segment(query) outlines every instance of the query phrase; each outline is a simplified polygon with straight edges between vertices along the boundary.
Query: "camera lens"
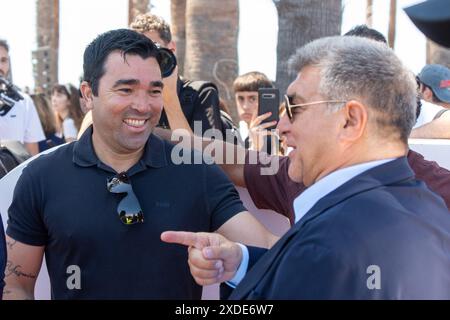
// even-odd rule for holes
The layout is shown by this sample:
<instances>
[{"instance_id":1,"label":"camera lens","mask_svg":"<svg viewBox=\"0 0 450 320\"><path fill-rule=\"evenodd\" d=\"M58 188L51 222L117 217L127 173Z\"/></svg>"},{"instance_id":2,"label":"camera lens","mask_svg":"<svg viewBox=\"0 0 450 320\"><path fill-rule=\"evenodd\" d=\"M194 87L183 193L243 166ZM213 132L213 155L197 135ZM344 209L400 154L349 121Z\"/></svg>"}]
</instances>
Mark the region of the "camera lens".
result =
<instances>
[{"instance_id":1,"label":"camera lens","mask_svg":"<svg viewBox=\"0 0 450 320\"><path fill-rule=\"evenodd\" d=\"M160 60L159 58L161 69L162 77L164 78L170 76L173 72L177 64L176 58L172 51L168 49L159 47L159 51L160 55Z\"/></svg>"}]
</instances>

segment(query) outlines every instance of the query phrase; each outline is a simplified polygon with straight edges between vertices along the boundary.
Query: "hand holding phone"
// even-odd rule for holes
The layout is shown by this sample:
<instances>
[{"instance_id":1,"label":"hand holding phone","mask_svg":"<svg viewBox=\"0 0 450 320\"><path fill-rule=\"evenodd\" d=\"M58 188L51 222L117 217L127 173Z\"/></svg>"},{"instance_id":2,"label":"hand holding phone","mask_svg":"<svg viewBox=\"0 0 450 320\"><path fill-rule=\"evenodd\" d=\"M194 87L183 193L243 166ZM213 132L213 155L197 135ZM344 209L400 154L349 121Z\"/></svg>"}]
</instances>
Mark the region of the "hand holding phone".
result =
<instances>
[{"instance_id":1,"label":"hand holding phone","mask_svg":"<svg viewBox=\"0 0 450 320\"><path fill-rule=\"evenodd\" d=\"M279 89L275 88L260 88L258 91L258 116L262 115L266 113L271 112L271 116L263 120L262 123L265 123L274 121L279 122L279 107L280 103L279 94ZM276 125L267 128L267 130L275 129Z\"/></svg>"}]
</instances>

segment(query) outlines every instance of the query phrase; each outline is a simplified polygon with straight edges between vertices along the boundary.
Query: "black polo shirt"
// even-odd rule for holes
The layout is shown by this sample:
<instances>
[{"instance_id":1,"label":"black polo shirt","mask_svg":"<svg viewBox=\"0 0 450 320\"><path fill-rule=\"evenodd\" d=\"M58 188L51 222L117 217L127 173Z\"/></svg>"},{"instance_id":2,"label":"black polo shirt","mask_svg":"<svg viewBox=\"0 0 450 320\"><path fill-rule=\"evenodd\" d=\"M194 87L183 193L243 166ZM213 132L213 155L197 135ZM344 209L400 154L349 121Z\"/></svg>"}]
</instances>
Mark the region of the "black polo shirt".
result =
<instances>
[{"instance_id":1,"label":"black polo shirt","mask_svg":"<svg viewBox=\"0 0 450 320\"><path fill-rule=\"evenodd\" d=\"M133 189L140 203L144 216L144 224L125 225L120 220L116 208L124 195L110 193L107 189L107 179L117 174L114 170L100 161L94 151L91 138L92 127L85 132L78 142L71 143L36 159L25 168L17 184L9 211L7 234L19 242L36 246L45 246L45 255L52 288L52 297L58 299L89 298L111 299L200 299L201 287L196 285L190 274L187 262L187 249L183 246L163 243L159 236L165 230L214 231L234 215L245 210L234 187L217 165L174 164L171 160L172 145L155 136L149 137L142 159L127 171ZM77 286L77 270L79 270L80 280Z\"/></svg>"}]
</instances>

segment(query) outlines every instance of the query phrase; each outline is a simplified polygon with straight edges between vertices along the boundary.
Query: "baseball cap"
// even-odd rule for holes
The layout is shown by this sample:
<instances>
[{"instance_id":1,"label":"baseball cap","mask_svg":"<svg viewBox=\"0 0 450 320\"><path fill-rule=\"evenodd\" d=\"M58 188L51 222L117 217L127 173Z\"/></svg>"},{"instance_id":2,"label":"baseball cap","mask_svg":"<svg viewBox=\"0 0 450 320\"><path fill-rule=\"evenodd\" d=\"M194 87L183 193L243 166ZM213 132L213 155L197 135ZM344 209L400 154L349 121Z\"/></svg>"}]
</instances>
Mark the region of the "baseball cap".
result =
<instances>
[{"instance_id":1,"label":"baseball cap","mask_svg":"<svg viewBox=\"0 0 450 320\"><path fill-rule=\"evenodd\" d=\"M423 32L425 36L426 36L433 41L443 46L450 48L450 0L430 0L405 8L404 10L409 17L419 30Z\"/></svg>"},{"instance_id":2,"label":"baseball cap","mask_svg":"<svg viewBox=\"0 0 450 320\"><path fill-rule=\"evenodd\" d=\"M443 102L450 103L450 70L444 66L436 64L429 64L424 67L421 71L418 76L420 82L431 88L436 97Z\"/></svg>"}]
</instances>

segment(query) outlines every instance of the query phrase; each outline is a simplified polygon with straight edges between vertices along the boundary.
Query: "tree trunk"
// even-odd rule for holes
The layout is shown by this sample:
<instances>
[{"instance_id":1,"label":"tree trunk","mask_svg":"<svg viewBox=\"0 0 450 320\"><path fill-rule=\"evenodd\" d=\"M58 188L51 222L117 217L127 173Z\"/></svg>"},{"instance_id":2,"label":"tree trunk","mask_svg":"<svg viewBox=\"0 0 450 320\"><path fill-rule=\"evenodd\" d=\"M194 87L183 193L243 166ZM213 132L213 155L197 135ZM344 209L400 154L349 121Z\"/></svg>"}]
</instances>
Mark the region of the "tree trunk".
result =
<instances>
[{"instance_id":1,"label":"tree trunk","mask_svg":"<svg viewBox=\"0 0 450 320\"><path fill-rule=\"evenodd\" d=\"M130 25L134 20L137 15L148 12L150 4L150 0L128 0L128 25Z\"/></svg>"},{"instance_id":2,"label":"tree trunk","mask_svg":"<svg viewBox=\"0 0 450 320\"><path fill-rule=\"evenodd\" d=\"M397 0L390 0L390 15L389 22L388 41L389 47L393 49L395 44L396 28L396 14Z\"/></svg>"},{"instance_id":3,"label":"tree trunk","mask_svg":"<svg viewBox=\"0 0 450 320\"><path fill-rule=\"evenodd\" d=\"M186 46L186 0L171 0L171 25L172 37L176 44L176 58L177 56L179 74L182 75L184 74L184 66Z\"/></svg>"},{"instance_id":4,"label":"tree trunk","mask_svg":"<svg viewBox=\"0 0 450 320\"><path fill-rule=\"evenodd\" d=\"M373 0L367 0L366 9L366 25L371 28L373 24Z\"/></svg>"},{"instance_id":5,"label":"tree trunk","mask_svg":"<svg viewBox=\"0 0 450 320\"><path fill-rule=\"evenodd\" d=\"M427 56L426 63L429 64L440 64L450 68L450 50L443 47L435 43L430 40L427 40Z\"/></svg>"},{"instance_id":6,"label":"tree trunk","mask_svg":"<svg viewBox=\"0 0 450 320\"><path fill-rule=\"evenodd\" d=\"M49 93L52 86L58 82L58 61L59 39L59 0L37 0L36 7L37 49L32 53L34 62L35 91Z\"/></svg>"},{"instance_id":7,"label":"tree trunk","mask_svg":"<svg viewBox=\"0 0 450 320\"><path fill-rule=\"evenodd\" d=\"M279 29L278 34L277 57L277 71L276 84L282 95L286 92L287 87L292 80L292 71L296 72L299 70L289 70L287 63L290 56L295 53L296 49L313 40L318 38L340 34L342 14L342 9L341 0L329 0L325 1L309 0L279 0L275 2L278 13L278 21Z\"/></svg>"},{"instance_id":8,"label":"tree trunk","mask_svg":"<svg viewBox=\"0 0 450 320\"><path fill-rule=\"evenodd\" d=\"M238 73L238 62L237 51L239 16L239 11L238 0L223 0L219 1L201 0L187 0L186 7L186 53L184 69L184 74L188 79L197 80L209 80L214 82L218 86L221 97L230 108L233 118L236 122L238 118L232 90L232 84Z\"/></svg>"}]
</instances>

